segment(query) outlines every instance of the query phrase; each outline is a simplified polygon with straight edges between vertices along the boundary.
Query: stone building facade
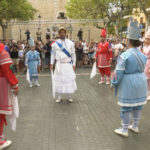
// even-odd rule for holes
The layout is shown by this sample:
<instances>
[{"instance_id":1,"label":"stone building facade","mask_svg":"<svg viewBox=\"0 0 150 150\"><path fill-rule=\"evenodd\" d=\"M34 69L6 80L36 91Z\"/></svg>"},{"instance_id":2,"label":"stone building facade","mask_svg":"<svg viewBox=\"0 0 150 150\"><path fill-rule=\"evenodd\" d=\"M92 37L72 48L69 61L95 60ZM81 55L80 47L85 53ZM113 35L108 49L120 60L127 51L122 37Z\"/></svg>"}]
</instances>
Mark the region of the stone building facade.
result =
<instances>
[{"instance_id":1,"label":"stone building facade","mask_svg":"<svg viewBox=\"0 0 150 150\"><path fill-rule=\"evenodd\" d=\"M65 7L67 3L70 0L28 0L29 4L30 2L34 8L38 10L39 11L35 14L34 19L32 22L33 23L28 23L21 25L11 25L9 22L6 32L6 36L10 38L14 39L17 41L21 39L22 40L26 39L25 31L28 29L31 33L32 37L36 40L36 32L38 27L40 27L42 34L42 40L45 41L46 41L46 30L48 27L51 31L52 32L53 27L57 27L58 28L62 25L68 28L69 29L68 33L68 37L73 40L76 41L78 40L77 33L80 28L84 29L83 30L83 38L88 42L92 39L95 41L99 41L100 39L100 34L101 30L93 26L91 22L89 25L84 26L81 24L72 24L50 23L43 23L49 20L59 20L60 12L63 12L66 18L66 11ZM0 28L0 38L2 38L2 33ZM40 13L41 19L38 18L38 17ZM103 23L101 23L101 26L103 26ZM71 29L71 34L70 32Z\"/></svg>"}]
</instances>

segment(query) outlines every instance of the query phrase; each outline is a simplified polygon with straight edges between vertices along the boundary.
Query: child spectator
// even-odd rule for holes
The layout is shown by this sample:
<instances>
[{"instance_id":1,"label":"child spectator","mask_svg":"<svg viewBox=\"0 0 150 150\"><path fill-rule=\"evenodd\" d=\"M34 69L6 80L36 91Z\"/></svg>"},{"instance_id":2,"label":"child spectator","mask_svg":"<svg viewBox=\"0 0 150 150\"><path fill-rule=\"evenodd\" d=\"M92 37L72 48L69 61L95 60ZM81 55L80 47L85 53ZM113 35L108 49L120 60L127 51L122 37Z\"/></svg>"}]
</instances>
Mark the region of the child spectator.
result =
<instances>
[{"instance_id":1,"label":"child spectator","mask_svg":"<svg viewBox=\"0 0 150 150\"><path fill-rule=\"evenodd\" d=\"M90 62L90 60L89 60L87 55L84 53L84 55L83 62L86 67Z\"/></svg>"}]
</instances>

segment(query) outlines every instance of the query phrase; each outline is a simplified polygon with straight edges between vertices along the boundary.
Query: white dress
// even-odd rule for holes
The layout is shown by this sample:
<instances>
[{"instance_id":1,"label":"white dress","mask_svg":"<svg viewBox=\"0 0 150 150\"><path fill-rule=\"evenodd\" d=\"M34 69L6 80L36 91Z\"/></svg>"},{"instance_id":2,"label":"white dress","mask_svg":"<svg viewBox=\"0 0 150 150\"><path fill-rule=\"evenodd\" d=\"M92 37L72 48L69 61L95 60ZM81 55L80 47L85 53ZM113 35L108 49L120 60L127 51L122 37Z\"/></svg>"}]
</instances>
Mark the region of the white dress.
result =
<instances>
[{"instance_id":1,"label":"white dress","mask_svg":"<svg viewBox=\"0 0 150 150\"><path fill-rule=\"evenodd\" d=\"M71 57L70 59L63 51L62 53L62 51L59 47L56 42L52 44L51 62L53 65L56 58L56 65L54 75L55 88L55 92L62 93L74 93L77 89L76 80L75 82L76 77L75 73L73 69L73 65L74 67L76 63L76 60L74 44L73 42L67 39L63 40L63 41L59 39L58 38L57 42L63 45L64 48L70 53Z\"/></svg>"}]
</instances>

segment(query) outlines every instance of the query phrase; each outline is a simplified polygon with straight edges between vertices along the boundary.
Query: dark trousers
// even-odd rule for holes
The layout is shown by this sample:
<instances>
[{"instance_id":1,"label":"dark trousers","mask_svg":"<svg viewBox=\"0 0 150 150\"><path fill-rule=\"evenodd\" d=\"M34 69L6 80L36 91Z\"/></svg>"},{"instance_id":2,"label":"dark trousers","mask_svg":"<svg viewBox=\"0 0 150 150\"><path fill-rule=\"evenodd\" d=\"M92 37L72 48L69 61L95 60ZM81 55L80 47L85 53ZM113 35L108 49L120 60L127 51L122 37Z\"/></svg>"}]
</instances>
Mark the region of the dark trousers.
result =
<instances>
[{"instance_id":1,"label":"dark trousers","mask_svg":"<svg viewBox=\"0 0 150 150\"><path fill-rule=\"evenodd\" d=\"M82 42L82 36L78 36L80 42L81 40Z\"/></svg>"},{"instance_id":2,"label":"dark trousers","mask_svg":"<svg viewBox=\"0 0 150 150\"><path fill-rule=\"evenodd\" d=\"M37 37L37 40L40 41L41 41L41 37Z\"/></svg>"}]
</instances>

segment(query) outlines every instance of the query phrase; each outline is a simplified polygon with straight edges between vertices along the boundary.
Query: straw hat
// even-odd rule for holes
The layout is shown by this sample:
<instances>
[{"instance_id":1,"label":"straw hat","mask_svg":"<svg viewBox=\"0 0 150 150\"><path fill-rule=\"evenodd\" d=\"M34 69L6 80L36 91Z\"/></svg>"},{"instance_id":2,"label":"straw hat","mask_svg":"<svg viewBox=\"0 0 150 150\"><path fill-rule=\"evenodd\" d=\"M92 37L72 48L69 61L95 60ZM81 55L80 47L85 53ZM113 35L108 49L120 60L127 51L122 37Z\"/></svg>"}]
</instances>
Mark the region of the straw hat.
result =
<instances>
[{"instance_id":1,"label":"straw hat","mask_svg":"<svg viewBox=\"0 0 150 150\"><path fill-rule=\"evenodd\" d=\"M67 34L67 29L66 31L65 27L60 27L59 30L59 34L61 30L65 30Z\"/></svg>"}]
</instances>

